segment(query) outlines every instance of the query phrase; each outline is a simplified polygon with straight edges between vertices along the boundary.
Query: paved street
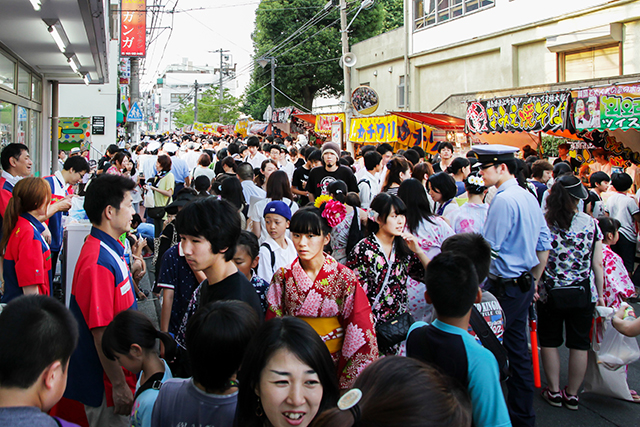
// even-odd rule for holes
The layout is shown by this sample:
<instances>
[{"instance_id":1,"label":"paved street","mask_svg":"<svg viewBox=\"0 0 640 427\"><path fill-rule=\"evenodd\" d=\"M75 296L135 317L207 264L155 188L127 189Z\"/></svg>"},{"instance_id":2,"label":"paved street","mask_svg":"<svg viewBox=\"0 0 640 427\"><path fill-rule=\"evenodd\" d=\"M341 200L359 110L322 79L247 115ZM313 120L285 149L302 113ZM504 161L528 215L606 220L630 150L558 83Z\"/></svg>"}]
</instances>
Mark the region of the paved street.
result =
<instances>
[{"instance_id":1,"label":"paved street","mask_svg":"<svg viewBox=\"0 0 640 427\"><path fill-rule=\"evenodd\" d=\"M559 426L568 427L577 426L600 427L612 427L617 426L621 427L640 426L640 404L633 403L602 396L587 393L580 396L580 407L577 412L562 408L556 408L549 405L538 396L533 400L537 416L537 425L542 427L551 426ZM158 321L159 305L156 299L150 298L146 300L138 302L139 309L152 319L156 325ZM632 389L640 390L640 361L630 365L628 371L628 381ZM560 352L562 363L561 385L567 384L567 367L569 351L563 347ZM142 289L151 289L147 275L141 283ZM148 271L152 271L153 265L147 260ZM640 313L640 304L634 304L636 312ZM546 386L544 372L542 372L542 385Z\"/></svg>"}]
</instances>

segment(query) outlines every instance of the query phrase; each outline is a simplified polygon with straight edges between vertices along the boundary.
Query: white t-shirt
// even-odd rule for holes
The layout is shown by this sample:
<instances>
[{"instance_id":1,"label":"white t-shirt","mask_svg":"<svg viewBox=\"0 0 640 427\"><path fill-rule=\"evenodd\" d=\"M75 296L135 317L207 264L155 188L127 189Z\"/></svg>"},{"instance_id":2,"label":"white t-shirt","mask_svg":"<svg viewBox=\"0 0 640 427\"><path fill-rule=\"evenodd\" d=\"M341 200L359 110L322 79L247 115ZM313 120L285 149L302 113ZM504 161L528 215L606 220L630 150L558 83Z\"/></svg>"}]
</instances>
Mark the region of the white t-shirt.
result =
<instances>
[{"instance_id":1,"label":"white t-shirt","mask_svg":"<svg viewBox=\"0 0 640 427\"><path fill-rule=\"evenodd\" d=\"M275 271L282 267L287 268L290 266L297 257L297 252L293 243L289 238L285 237L285 240L287 247L285 248L280 247L271 237L267 235L264 244L269 246L269 248L262 246L260 247L259 258L259 262L257 270L257 275L263 279L270 283ZM271 251L274 253L275 263L272 263Z\"/></svg>"},{"instance_id":2,"label":"white t-shirt","mask_svg":"<svg viewBox=\"0 0 640 427\"><path fill-rule=\"evenodd\" d=\"M380 191L380 187L379 182L375 176L365 169L365 171L358 180L359 193L360 197L361 205L362 209L369 209L370 204L373 199Z\"/></svg>"},{"instance_id":3,"label":"white t-shirt","mask_svg":"<svg viewBox=\"0 0 640 427\"><path fill-rule=\"evenodd\" d=\"M256 202L255 204L251 205L248 214L250 219L256 222L260 222L261 226L261 234L259 237L259 243L264 243L268 236L268 234L266 231L266 224L264 218L264 210L266 206L271 200L270 198L266 198ZM292 216L298 209L298 205L287 198L283 198L282 201L289 206ZM288 229L286 233L289 233Z\"/></svg>"},{"instance_id":4,"label":"white t-shirt","mask_svg":"<svg viewBox=\"0 0 640 427\"><path fill-rule=\"evenodd\" d=\"M633 215L640 212L639 208L633 197L623 194L615 193L606 200L606 206L609 213L610 217L617 219L621 224L619 231L625 238L633 242L636 242L636 233Z\"/></svg>"},{"instance_id":5,"label":"white t-shirt","mask_svg":"<svg viewBox=\"0 0 640 427\"><path fill-rule=\"evenodd\" d=\"M260 152L256 152L255 156L252 159L248 154L244 159L244 161L250 163L254 169L256 168L260 168L263 161L267 159L265 155Z\"/></svg>"}]
</instances>

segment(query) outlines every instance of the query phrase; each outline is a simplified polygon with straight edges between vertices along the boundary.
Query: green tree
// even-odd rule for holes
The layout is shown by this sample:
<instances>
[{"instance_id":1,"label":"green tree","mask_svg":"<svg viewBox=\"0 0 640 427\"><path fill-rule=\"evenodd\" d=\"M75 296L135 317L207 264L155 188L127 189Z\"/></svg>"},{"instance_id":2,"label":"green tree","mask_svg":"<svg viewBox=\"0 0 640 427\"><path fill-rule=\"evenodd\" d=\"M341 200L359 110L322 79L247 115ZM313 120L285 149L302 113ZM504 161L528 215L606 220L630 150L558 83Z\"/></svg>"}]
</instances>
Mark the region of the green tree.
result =
<instances>
[{"instance_id":1,"label":"green tree","mask_svg":"<svg viewBox=\"0 0 640 427\"><path fill-rule=\"evenodd\" d=\"M202 123L221 123L226 125L235 123L240 114L241 99L235 97L230 94L228 89L224 89L223 94L223 99L220 101L218 89L208 89L201 94L198 100L198 121ZM173 119L178 127L189 125L194 123L194 105L192 100L188 102L183 100L180 107L173 113Z\"/></svg>"},{"instance_id":2,"label":"green tree","mask_svg":"<svg viewBox=\"0 0 640 427\"><path fill-rule=\"evenodd\" d=\"M327 0L263 0L256 11L256 29L252 36L254 43L254 56L256 60L266 55L275 56L277 63L275 74L275 86L305 108L311 110L313 99L318 96L340 96L343 91L343 75L338 60L341 56L341 45L339 13L336 1L328 14L284 46L278 47L280 43L314 17L327 4ZM384 32L387 13L384 6L393 5L392 11L398 12L396 3L400 4L399 20L402 20L402 0L382 0L377 2L370 8L361 11L349 29L350 44L356 43ZM253 117L259 118L270 103L270 90L267 84L270 80L270 72L269 65L263 68L256 64L252 76L251 82L247 89L243 111ZM275 102L276 108L295 104L290 100L276 91ZM348 3L348 20L352 19L360 4L359 0Z\"/></svg>"}]
</instances>

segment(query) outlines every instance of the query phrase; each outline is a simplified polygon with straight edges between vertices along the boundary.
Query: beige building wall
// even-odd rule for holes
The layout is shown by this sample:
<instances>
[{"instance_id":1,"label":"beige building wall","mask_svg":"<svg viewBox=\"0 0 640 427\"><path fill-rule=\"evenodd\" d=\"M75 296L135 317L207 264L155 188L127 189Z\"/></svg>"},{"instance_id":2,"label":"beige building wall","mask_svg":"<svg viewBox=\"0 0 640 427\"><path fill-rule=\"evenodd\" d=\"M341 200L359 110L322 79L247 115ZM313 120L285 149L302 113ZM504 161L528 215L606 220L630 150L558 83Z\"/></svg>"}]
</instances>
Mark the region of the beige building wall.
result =
<instances>
[{"instance_id":1,"label":"beige building wall","mask_svg":"<svg viewBox=\"0 0 640 427\"><path fill-rule=\"evenodd\" d=\"M621 43L621 66L623 75L640 74L640 1L564 0L496 0L495 6L441 24L411 32L408 38L409 46L405 49L405 29L401 28L354 45L351 50L358 56L358 62L352 70L352 84L367 83L379 93L381 100L380 111L397 109L398 77L405 74L404 54L409 56L409 111L433 111L455 95L558 84L560 52L571 52L589 45ZM409 14L413 23L413 9ZM405 6L414 4L407 0Z\"/></svg>"}]
</instances>

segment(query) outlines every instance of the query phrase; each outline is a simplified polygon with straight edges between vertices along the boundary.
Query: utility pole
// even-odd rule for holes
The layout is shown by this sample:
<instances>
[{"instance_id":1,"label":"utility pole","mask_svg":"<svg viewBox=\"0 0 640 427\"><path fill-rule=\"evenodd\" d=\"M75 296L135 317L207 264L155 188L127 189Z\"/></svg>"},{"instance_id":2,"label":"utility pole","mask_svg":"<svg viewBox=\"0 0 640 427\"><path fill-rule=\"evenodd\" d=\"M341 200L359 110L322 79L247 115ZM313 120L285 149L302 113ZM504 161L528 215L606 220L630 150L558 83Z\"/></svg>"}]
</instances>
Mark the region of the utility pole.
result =
<instances>
[{"instance_id":1,"label":"utility pole","mask_svg":"<svg viewBox=\"0 0 640 427\"><path fill-rule=\"evenodd\" d=\"M198 92L199 86L197 80L196 80L194 84L195 91L194 100L194 123L198 121Z\"/></svg>"},{"instance_id":2,"label":"utility pole","mask_svg":"<svg viewBox=\"0 0 640 427\"><path fill-rule=\"evenodd\" d=\"M214 51L208 51L211 53L220 53L220 57L219 80L219 98L220 102L219 115L219 122L222 123L223 105L223 70L226 68L224 64L224 57L223 53L231 51L227 50L224 50L221 48Z\"/></svg>"},{"instance_id":3,"label":"utility pole","mask_svg":"<svg viewBox=\"0 0 640 427\"><path fill-rule=\"evenodd\" d=\"M130 91L131 103L130 108L136 103L140 101L139 92L139 58L133 56L130 60L131 74L130 87ZM132 145L138 143L139 141L138 122L128 123L128 130L132 136Z\"/></svg>"},{"instance_id":4,"label":"utility pole","mask_svg":"<svg viewBox=\"0 0 640 427\"><path fill-rule=\"evenodd\" d=\"M349 53L349 46L347 12L347 7L346 0L339 0L340 15L341 35L343 66L344 94L344 105L345 121L343 131L347 145L346 150L353 152L353 145L350 143L349 138L350 122L352 109L351 102L351 77L350 68L344 62L344 58L347 53Z\"/></svg>"},{"instance_id":5,"label":"utility pole","mask_svg":"<svg viewBox=\"0 0 640 427\"><path fill-rule=\"evenodd\" d=\"M275 111L275 89L274 82L275 74L274 76L275 66L275 59L274 57L270 57L271 87L271 109L272 109L270 118L271 130L271 136L273 136L274 132L273 115Z\"/></svg>"}]
</instances>

